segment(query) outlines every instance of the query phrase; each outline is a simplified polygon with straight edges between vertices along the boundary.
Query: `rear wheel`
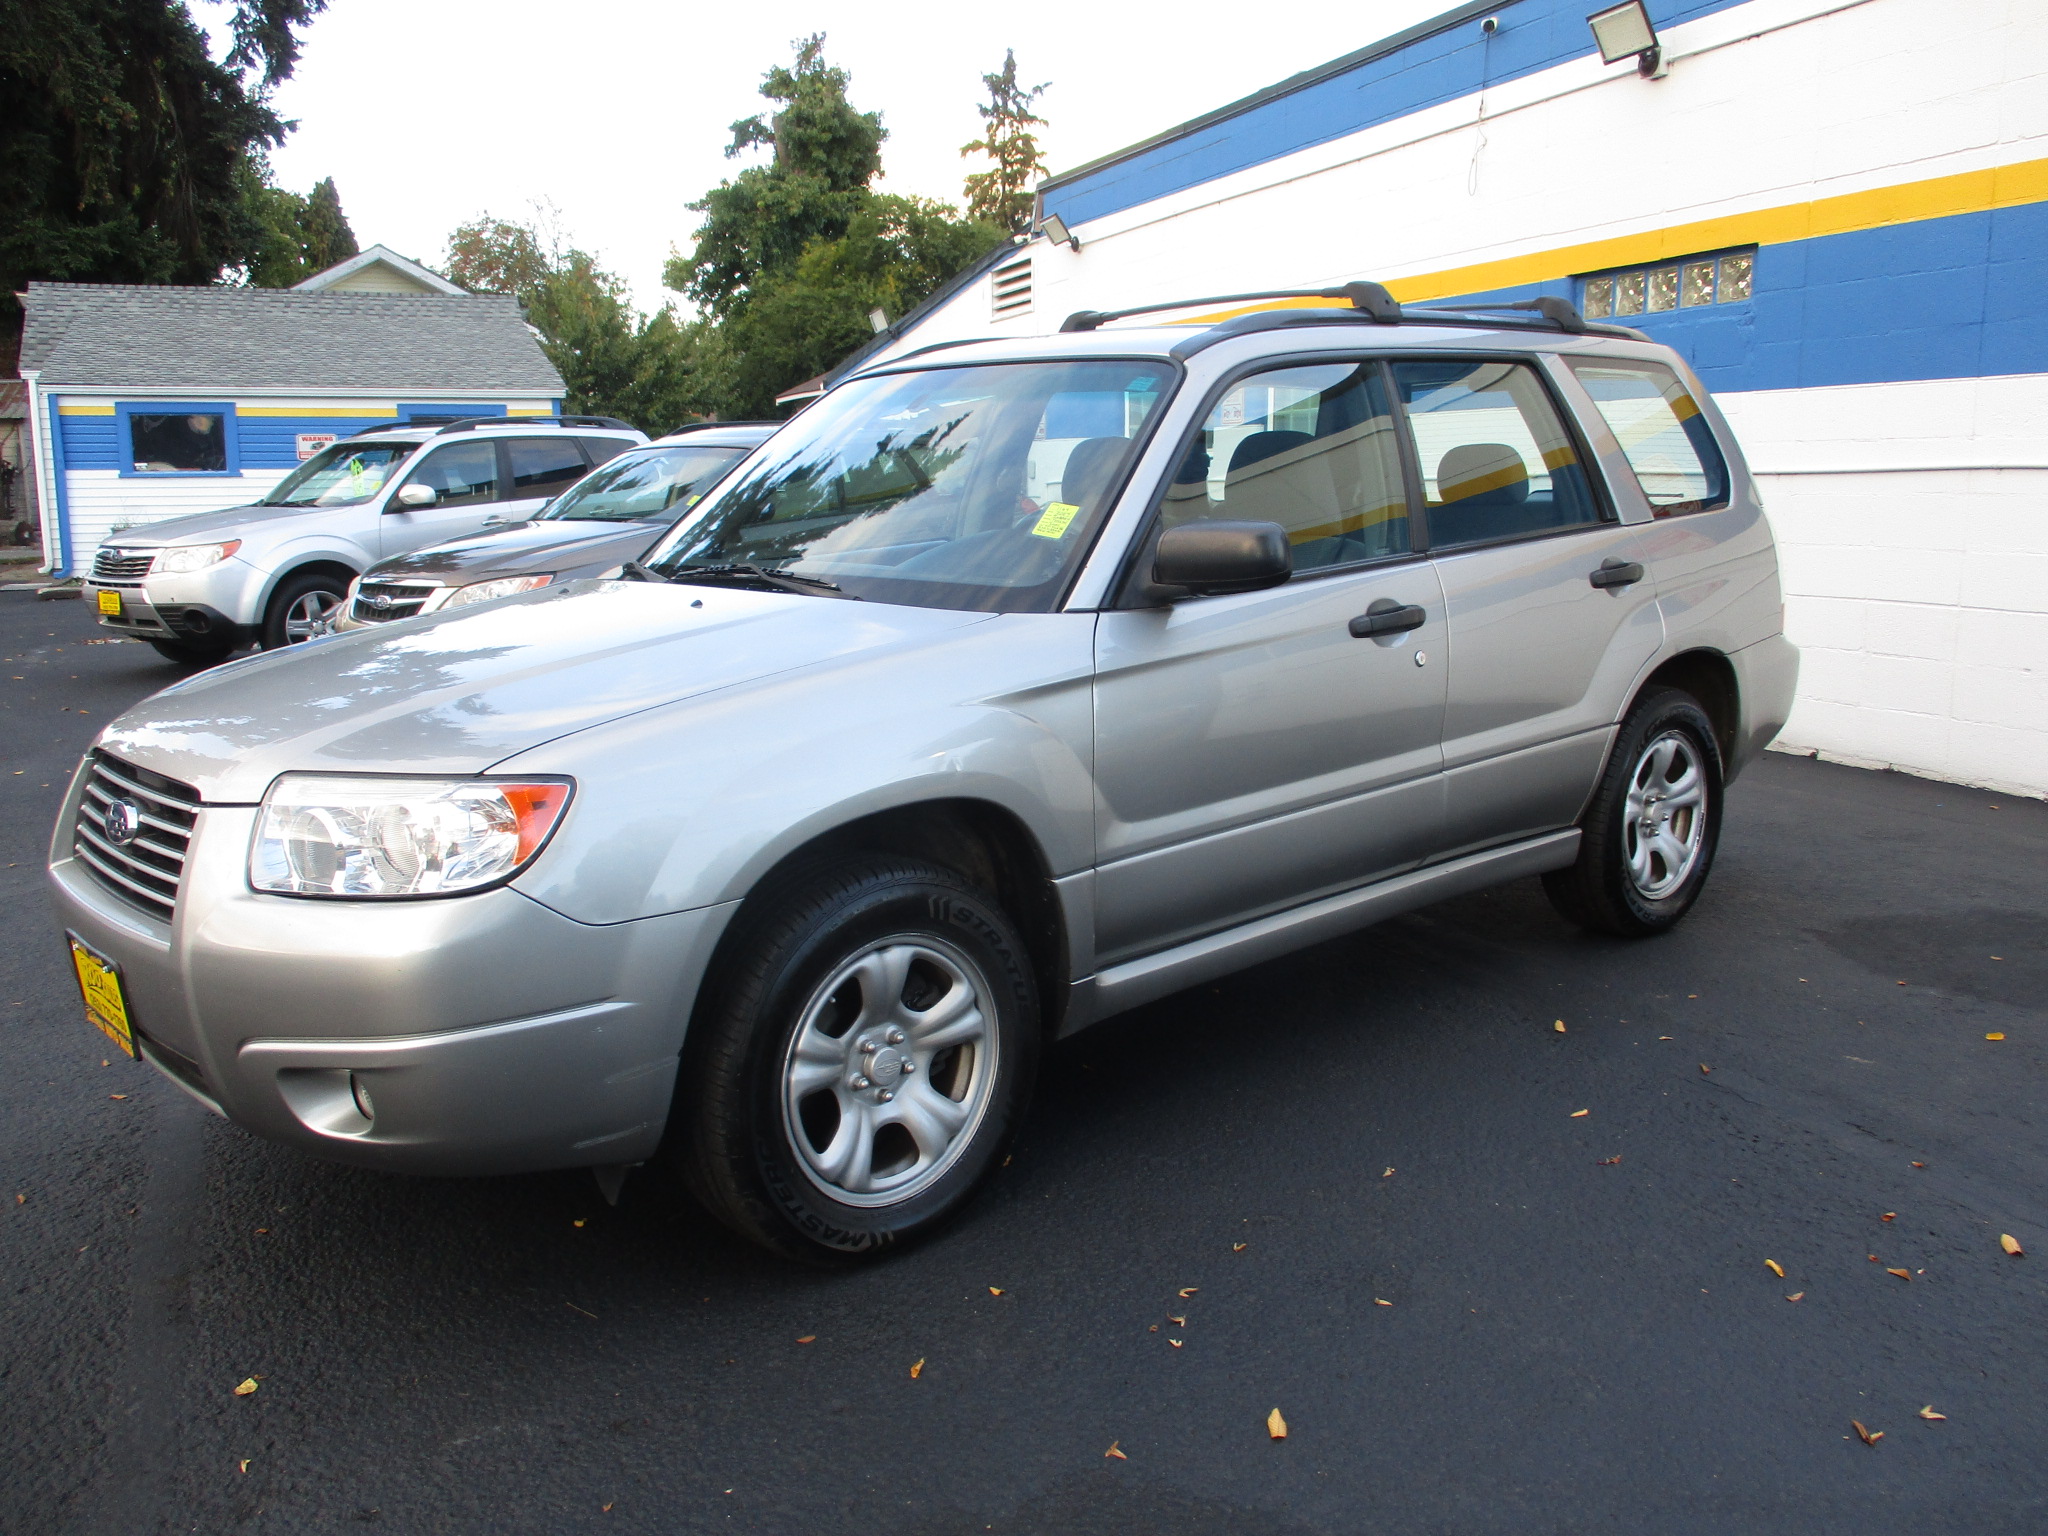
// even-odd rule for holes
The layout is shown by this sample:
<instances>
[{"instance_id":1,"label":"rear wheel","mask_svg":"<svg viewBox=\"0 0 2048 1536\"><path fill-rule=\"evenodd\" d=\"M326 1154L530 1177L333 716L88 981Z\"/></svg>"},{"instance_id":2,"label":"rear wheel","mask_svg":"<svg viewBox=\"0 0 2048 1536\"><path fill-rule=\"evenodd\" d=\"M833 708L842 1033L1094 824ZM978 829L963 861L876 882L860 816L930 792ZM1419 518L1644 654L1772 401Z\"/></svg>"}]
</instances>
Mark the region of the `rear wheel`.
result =
<instances>
[{"instance_id":1,"label":"rear wheel","mask_svg":"<svg viewBox=\"0 0 2048 1536\"><path fill-rule=\"evenodd\" d=\"M1705 884L1716 848L1722 805L1722 763L1712 723L1696 700L1679 690L1661 689L1642 698L1624 720L1603 776L1581 821L1582 839L1577 861L1567 869L1544 875L1546 893L1563 916L1592 930L1629 938L1666 932L1684 916Z\"/></svg>"},{"instance_id":2,"label":"rear wheel","mask_svg":"<svg viewBox=\"0 0 2048 1536\"><path fill-rule=\"evenodd\" d=\"M227 659L236 648L232 643L153 640L147 642L165 659L182 666L201 668L215 665Z\"/></svg>"},{"instance_id":3,"label":"rear wheel","mask_svg":"<svg viewBox=\"0 0 2048 1536\"><path fill-rule=\"evenodd\" d=\"M964 1205L1010 1139L1024 1111L1039 1047L1036 999L1023 946L1001 908L957 874L919 861L877 857L845 865L774 894L741 937L686 1050L676 1101L672 1147L694 1192L721 1221L776 1252L808 1262L834 1265L869 1257L932 1229Z\"/></svg>"},{"instance_id":4,"label":"rear wheel","mask_svg":"<svg viewBox=\"0 0 2048 1536\"><path fill-rule=\"evenodd\" d=\"M272 596L262 626L262 646L268 650L305 642L327 632L328 623L337 615L347 590L346 581L336 575L315 571L287 578Z\"/></svg>"}]
</instances>

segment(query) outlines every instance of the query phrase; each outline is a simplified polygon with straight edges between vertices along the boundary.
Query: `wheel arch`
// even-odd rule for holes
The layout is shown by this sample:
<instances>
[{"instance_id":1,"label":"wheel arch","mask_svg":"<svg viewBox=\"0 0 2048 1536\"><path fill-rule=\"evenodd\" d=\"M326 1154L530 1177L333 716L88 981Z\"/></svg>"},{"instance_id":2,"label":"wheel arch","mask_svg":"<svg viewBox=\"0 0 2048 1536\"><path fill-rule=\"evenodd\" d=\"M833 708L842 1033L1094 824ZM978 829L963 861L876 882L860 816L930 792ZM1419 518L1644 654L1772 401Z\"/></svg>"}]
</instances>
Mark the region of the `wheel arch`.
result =
<instances>
[{"instance_id":1,"label":"wheel arch","mask_svg":"<svg viewBox=\"0 0 2048 1536\"><path fill-rule=\"evenodd\" d=\"M782 856L755 881L726 929L712 966L714 974L748 928L749 910L773 900L776 893L819 869L862 854L917 858L951 869L994 897L1016 926L1025 943L1040 998L1042 1021L1049 1038L1057 1033L1068 995L1069 936L1045 851L1024 821L1010 809L986 798L958 797L916 801L864 814L817 833Z\"/></svg>"},{"instance_id":2,"label":"wheel arch","mask_svg":"<svg viewBox=\"0 0 2048 1536\"><path fill-rule=\"evenodd\" d=\"M1741 714L1740 690L1733 664L1722 652L1699 647L1665 659L1646 676L1631 698L1629 708L1633 709L1636 702L1660 687L1678 688L1692 695L1710 718L1726 775L1732 778L1740 732Z\"/></svg>"},{"instance_id":3,"label":"wheel arch","mask_svg":"<svg viewBox=\"0 0 2048 1536\"><path fill-rule=\"evenodd\" d=\"M314 555L290 563L271 576L264 586L253 623L260 626L268 614L270 604L277 591L294 578L311 573L331 574L340 579L345 586L361 574L361 569L336 556Z\"/></svg>"}]
</instances>

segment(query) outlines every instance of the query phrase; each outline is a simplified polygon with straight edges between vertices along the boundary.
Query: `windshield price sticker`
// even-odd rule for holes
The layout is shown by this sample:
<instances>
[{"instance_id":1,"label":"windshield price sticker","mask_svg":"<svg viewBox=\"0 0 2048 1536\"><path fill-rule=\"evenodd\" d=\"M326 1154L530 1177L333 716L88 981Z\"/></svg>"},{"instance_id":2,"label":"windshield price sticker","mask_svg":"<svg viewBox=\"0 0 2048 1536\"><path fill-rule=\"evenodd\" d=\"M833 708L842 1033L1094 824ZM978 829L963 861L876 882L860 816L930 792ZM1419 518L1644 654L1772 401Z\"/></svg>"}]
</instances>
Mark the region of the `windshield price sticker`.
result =
<instances>
[{"instance_id":1,"label":"windshield price sticker","mask_svg":"<svg viewBox=\"0 0 2048 1536\"><path fill-rule=\"evenodd\" d=\"M1078 505L1059 502L1048 503L1041 516L1031 529L1032 535L1054 539L1062 538L1081 509Z\"/></svg>"}]
</instances>

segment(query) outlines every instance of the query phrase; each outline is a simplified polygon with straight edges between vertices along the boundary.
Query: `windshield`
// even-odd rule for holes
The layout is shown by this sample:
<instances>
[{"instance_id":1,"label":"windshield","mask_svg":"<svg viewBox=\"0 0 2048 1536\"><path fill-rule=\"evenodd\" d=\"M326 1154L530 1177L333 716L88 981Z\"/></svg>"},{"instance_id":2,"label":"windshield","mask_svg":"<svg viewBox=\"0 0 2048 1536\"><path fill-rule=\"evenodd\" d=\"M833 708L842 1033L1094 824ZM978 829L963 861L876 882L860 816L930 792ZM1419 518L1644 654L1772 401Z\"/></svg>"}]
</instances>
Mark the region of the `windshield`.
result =
<instances>
[{"instance_id":1,"label":"windshield","mask_svg":"<svg viewBox=\"0 0 2048 1536\"><path fill-rule=\"evenodd\" d=\"M581 479L542 514L545 520L652 521L670 523L692 508L726 471L746 455L743 448L705 446L666 448L622 455Z\"/></svg>"},{"instance_id":2,"label":"windshield","mask_svg":"<svg viewBox=\"0 0 2048 1536\"><path fill-rule=\"evenodd\" d=\"M847 595L916 606L1010 612L1049 611L1056 605L1173 377L1169 363L1103 360L984 365L875 376L836 389L794 421L658 544L643 564L674 579L691 580L693 570L744 565L836 584Z\"/></svg>"},{"instance_id":3,"label":"windshield","mask_svg":"<svg viewBox=\"0 0 2048 1536\"><path fill-rule=\"evenodd\" d=\"M418 448L417 443L339 444L327 448L294 470L257 504L272 506L320 507L354 505L372 499L389 480L395 469Z\"/></svg>"}]
</instances>

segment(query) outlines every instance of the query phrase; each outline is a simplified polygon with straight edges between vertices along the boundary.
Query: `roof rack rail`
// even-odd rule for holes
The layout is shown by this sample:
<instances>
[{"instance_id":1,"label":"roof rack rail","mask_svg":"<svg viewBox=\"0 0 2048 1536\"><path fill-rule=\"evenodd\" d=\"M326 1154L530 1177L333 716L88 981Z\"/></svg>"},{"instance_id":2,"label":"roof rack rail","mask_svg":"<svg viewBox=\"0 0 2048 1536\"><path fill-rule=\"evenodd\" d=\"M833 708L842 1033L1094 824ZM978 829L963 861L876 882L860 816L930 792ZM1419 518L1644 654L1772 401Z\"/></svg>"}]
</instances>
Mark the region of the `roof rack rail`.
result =
<instances>
[{"instance_id":1,"label":"roof rack rail","mask_svg":"<svg viewBox=\"0 0 2048 1536\"><path fill-rule=\"evenodd\" d=\"M614 417L575 415L497 416L451 416L417 415L409 418L378 421L347 435L352 438L385 431L431 429L437 435L489 427L524 426L536 424L609 428L630 431L638 430L627 423Z\"/></svg>"},{"instance_id":2,"label":"roof rack rail","mask_svg":"<svg viewBox=\"0 0 2048 1536\"><path fill-rule=\"evenodd\" d=\"M727 428L744 427L779 427L785 423L775 421L748 419L744 420L709 420L684 423L671 429L665 436L672 436L701 431L713 431Z\"/></svg>"},{"instance_id":3,"label":"roof rack rail","mask_svg":"<svg viewBox=\"0 0 2048 1536\"><path fill-rule=\"evenodd\" d=\"M1376 323L1394 324L1403 320L1403 308L1380 283L1357 280L1332 289L1271 291L1217 296L1143 305L1108 311L1079 310L1071 314L1060 324L1061 333L1092 331L1111 321L1177 309L1294 298L1322 298L1348 301L1354 309Z\"/></svg>"}]
</instances>

